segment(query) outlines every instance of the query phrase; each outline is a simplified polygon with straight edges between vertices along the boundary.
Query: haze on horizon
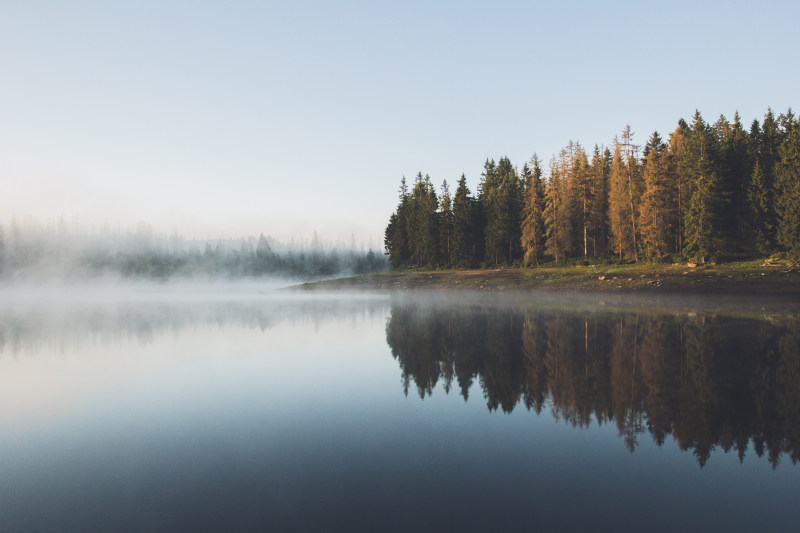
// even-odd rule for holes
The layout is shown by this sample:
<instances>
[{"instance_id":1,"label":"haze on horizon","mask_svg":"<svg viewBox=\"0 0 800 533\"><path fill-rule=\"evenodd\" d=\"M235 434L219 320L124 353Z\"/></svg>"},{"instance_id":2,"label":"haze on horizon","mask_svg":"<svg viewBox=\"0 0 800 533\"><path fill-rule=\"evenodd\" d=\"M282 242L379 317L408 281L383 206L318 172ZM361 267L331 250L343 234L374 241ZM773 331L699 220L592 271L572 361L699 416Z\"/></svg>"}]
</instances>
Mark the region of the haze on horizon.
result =
<instances>
[{"instance_id":1,"label":"haze on horizon","mask_svg":"<svg viewBox=\"0 0 800 533\"><path fill-rule=\"evenodd\" d=\"M800 15L800 4L786 1L713 3L565 2L544 6L521 2L415 2L398 4L363 2L226 2L108 4L104 2L4 2L0 28L0 189L0 224L13 216L52 220L62 217L85 224L130 227L142 220L161 233L177 232L189 238L217 238L269 234L281 239L308 238L316 231L322 239L382 243L383 229L395 205L399 178L427 172L438 188L444 178L453 186L463 172L475 192L484 159L506 155L519 166L536 152L545 163L570 140L607 145L629 123L643 144L654 129L667 136L681 117L689 119L697 108L709 122L738 110L745 125L761 117L768 106L781 113L794 104L800 75L794 66L800 35L783 26Z\"/></svg>"}]
</instances>

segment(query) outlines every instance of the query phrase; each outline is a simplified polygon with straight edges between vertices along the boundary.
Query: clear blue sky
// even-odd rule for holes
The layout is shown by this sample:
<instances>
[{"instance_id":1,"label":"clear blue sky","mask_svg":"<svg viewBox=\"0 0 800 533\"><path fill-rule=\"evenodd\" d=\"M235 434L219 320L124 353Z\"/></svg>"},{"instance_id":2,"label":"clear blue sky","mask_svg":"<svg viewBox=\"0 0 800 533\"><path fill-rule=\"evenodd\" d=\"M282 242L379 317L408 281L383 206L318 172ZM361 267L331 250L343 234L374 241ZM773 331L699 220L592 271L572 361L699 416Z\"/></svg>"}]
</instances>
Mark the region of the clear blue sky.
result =
<instances>
[{"instance_id":1,"label":"clear blue sky","mask_svg":"<svg viewBox=\"0 0 800 533\"><path fill-rule=\"evenodd\" d=\"M395 204L399 178L427 172L438 186L444 178L453 185L463 171L475 191L484 159L507 155L520 167L535 151L546 162L571 139L590 147L596 143L609 144L628 122L642 144L655 128L666 138L681 116L689 119L697 108L709 122L738 110L747 125L771 106L778 113L797 105L800 2L322 2L78 1L46 2L13 0L0 2L0 222L6 225L10 216L79 219L86 224L133 225L142 219L159 231L202 237L258 235L307 238L315 229L322 238L382 243L383 228Z\"/></svg>"}]
</instances>

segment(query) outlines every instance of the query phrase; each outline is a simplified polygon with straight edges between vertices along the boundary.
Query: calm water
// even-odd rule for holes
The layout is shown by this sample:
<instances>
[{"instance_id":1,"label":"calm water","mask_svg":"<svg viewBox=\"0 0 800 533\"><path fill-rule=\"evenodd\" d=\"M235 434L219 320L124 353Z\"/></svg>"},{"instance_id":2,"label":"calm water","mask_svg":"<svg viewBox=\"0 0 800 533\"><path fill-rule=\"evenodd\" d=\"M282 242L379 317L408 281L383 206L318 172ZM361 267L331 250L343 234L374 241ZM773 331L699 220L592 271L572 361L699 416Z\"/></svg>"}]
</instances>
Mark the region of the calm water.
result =
<instances>
[{"instance_id":1,"label":"calm water","mask_svg":"<svg viewBox=\"0 0 800 533\"><path fill-rule=\"evenodd\" d=\"M534 297L393 297L377 295L300 296L285 293L132 291L114 296L50 295L46 291L0 298L0 531L233 531L302 530L325 531L516 530L655 531L693 530L768 531L793 529L800 519L800 307L795 303L677 298L646 300L592 296Z\"/></svg>"}]
</instances>

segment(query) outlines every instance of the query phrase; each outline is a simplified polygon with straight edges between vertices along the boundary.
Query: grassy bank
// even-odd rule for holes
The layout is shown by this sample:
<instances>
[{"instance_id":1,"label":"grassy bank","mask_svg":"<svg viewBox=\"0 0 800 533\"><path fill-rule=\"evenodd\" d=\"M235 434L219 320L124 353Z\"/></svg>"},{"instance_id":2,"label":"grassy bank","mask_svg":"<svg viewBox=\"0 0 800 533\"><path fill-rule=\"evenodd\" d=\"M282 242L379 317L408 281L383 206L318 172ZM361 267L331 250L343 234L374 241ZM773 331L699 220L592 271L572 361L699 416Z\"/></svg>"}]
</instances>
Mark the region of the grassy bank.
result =
<instances>
[{"instance_id":1,"label":"grassy bank","mask_svg":"<svg viewBox=\"0 0 800 533\"><path fill-rule=\"evenodd\" d=\"M583 266L468 270L399 271L337 279L299 285L296 289L315 290L360 289L385 290L478 290L499 292L505 291L634 291L788 295L800 296L800 269L788 261L771 261L760 260L712 265L693 265L685 263L669 265L644 264Z\"/></svg>"}]
</instances>

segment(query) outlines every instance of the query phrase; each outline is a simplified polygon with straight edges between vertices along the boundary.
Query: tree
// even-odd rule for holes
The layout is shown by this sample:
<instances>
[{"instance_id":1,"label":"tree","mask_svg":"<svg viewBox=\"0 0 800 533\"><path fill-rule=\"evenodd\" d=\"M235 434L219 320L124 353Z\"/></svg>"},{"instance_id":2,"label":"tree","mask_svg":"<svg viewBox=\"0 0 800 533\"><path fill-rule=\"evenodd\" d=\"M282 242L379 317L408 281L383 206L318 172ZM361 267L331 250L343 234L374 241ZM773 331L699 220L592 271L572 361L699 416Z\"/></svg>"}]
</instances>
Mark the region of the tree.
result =
<instances>
[{"instance_id":1,"label":"tree","mask_svg":"<svg viewBox=\"0 0 800 533\"><path fill-rule=\"evenodd\" d=\"M576 143L571 149L569 184L571 210L574 216L573 227L576 233L573 240L576 244L580 243L580 249L575 251L577 255L588 256L589 244L589 238L591 231L591 213L594 200L593 191L586 153L580 145Z\"/></svg>"},{"instance_id":2,"label":"tree","mask_svg":"<svg viewBox=\"0 0 800 533\"><path fill-rule=\"evenodd\" d=\"M719 220L717 216L719 209L719 150L716 138L697 110L690 131L686 138L682 162L682 170L686 181L689 186L689 198L684 220L686 242L685 251L687 255L704 263L706 259L714 257L719 253Z\"/></svg>"},{"instance_id":3,"label":"tree","mask_svg":"<svg viewBox=\"0 0 800 533\"><path fill-rule=\"evenodd\" d=\"M635 250L633 244L635 240L632 233L635 224L633 220L629 192L628 169L623 157L622 144L615 139L615 143L609 178L608 222L609 228L610 246L613 252L618 255L620 259L628 259L635 258Z\"/></svg>"},{"instance_id":4,"label":"tree","mask_svg":"<svg viewBox=\"0 0 800 533\"><path fill-rule=\"evenodd\" d=\"M439 218L439 230L440 228L439 240L441 248L441 253L442 261L444 266L451 266L451 246L453 227L453 215L450 192L445 179L442 184Z\"/></svg>"},{"instance_id":5,"label":"tree","mask_svg":"<svg viewBox=\"0 0 800 533\"><path fill-rule=\"evenodd\" d=\"M520 226L522 203L522 186L515 170L508 157L502 157L495 166L494 160L486 162L483 177L480 201L485 211L486 221L485 234L485 251L487 259L498 265L502 263L509 265L521 255L521 235Z\"/></svg>"},{"instance_id":6,"label":"tree","mask_svg":"<svg viewBox=\"0 0 800 533\"><path fill-rule=\"evenodd\" d=\"M428 174L423 178L421 171L417 177L409 198L410 212L408 231L412 262L422 267L432 267L437 265L438 257L438 239L439 235L437 211L438 207L438 200Z\"/></svg>"},{"instance_id":7,"label":"tree","mask_svg":"<svg viewBox=\"0 0 800 533\"><path fill-rule=\"evenodd\" d=\"M638 205L641 195L641 185L639 164L638 157L638 145L633 144L633 133L629 125L626 126L622 133L621 146L624 149L626 157L625 165L627 202L629 210L627 216L631 227L630 236L632 241L630 246L633 251L633 255L634 261L638 261L638 247L637 243L638 233L637 227Z\"/></svg>"},{"instance_id":8,"label":"tree","mask_svg":"<svg viewBox=\"0 0 800 533\"><path fill-rule=\"evenodd\" d=\"M747 193L748 183L752 173L754 152L750 135L744 129L738 112L735 112L733 124L729 124L724 116L720 116L715 128L720 144L721 171L720 188L720 199L722 203L719 215L722 235L725 248L732 249L738 247L744 242L747 210Z\"/></svg>"},{"instance_id":9,"label":"tree","mask_svg":"<svg viewBox=\"0 0 800 533\"><path fill-rule=\"evenodd\" d=\"M451 262L453 266L460 268L470 267L476 263L475 236L475 229L473 225L473 201L463 173L457 187L452 207L453 218L451 236Z\"/></svg>"},{"instance_id":10,"label":"tree","mask_svg":"<svg viewBox=\"0 0 800 533\"><path fill-rule=\"evenodd\" d=\"M789 122L789 129L788 134L778 149L779 160L776 166L776 199L775 206L778 224L777 229L777 242L788 251L796 255L800 255L800 126L796 123Z\"/></svg>"},{"instance_id":11,"label":"tree","mask_svg":"<svg viewBox=\"0 0 800 533\"><path fill-rule=\"evenodd\" d=\"M770 249L774 248L776 242L777 220L775 192L776 188L775 179L775 169L779 156L778 149L781 143L782 135L779 122L775 117L772 109L769 107L758 134L757 145L757 158L761 167L768 196L767 204L768 208L767 217L767 227L773 228L766 244Z\"/></svg>"},{"instance_id":12,"label":"tree","mask_svg":"<svg viewBox=\"0 0 800 533\"><path fill-rule=\"evenodd\" d=\"M554 158L551 163L551 173L545 191L545 203L544 218L546 237L545 252L553 256L556 263L566 259L566 250L571 249L571 239L572 231L568 205L568 197L566 189L566 180L562 177L563 171Z\"/></svg>"},{"instance_id":13,"label":"tree","mask_svg":"<svg viewBox=\"0 0 800 533\"><path fill-rule=\"evenodd\" d=\"M747 220L748 240L751 248L761 255L765 255L769 253L770 236L774 233L773 229L769 224L769 209L768 202L769 194L766 185L765 177L758 160L756 160L747 189L747 197L748 215Z\"/></svg>"},{"instance_id":14,"label":"tree","mask_svg":"<svg viewBox=\"0 0 800 533\"><path fill-rule=\"evenodd\" d=\"M541 177L541 170L538 158L535 153L531 160L532 170L525 164L522 171L522 176L525 186L525 197L521 230L521 244L523 252L523 265L528 266L534 263L539 266L539 258L544 251L543 212L544 202L544 190Z\"/></svg>"},{"instance_id":15,"label":"tree","mask_svg":"<svg viewBox=\"0 0 800 533\"><path fill-rule=\"evenodd\" d=\"M688 188L682 168L685 140L690 128L684 119L680 119L674 132L670 135L669 146L669 169L674 182L673 190L675 211L674 243L675 249L679 254L683 254L684 238L684 224L688 193Z\"/></svg>"},{"instance_id":16,"label":"tree","mask_svg":"<svg viewBox=\"0 0 800 533\"><path fill-rule=\"evenodd\" d=\"M610 172L611 154L607 149L601 153L601 148L595 145L591 164L588 171L591 190L590 194L592 200L588 215L589 219L590 240L592 245L592 256L605 255L608 231L607 219L608 203L608 180Z\"/></svg>"},{"instance_id":17,"label":"tree","mask_svg":"<svg viewBox=\"0 0 800 533\"><path fill-rule=\"evenodd\" d=\"M389 255L390 263L394 269L406 267L410 264L411 256L410 241L408 232L410 227L410 199L405 177L402 177L399 192L399 203L395 212L391 215L389 223L385 231L384 242L386 253Z\"/></svg>"},{"instance_id":18,"label":"tree","mask_svg":"<svg viewBox=\"0 0 800 533\"><path fill-rule=\"evenodd\" d=\"M645 149L645 160L643 176L644 180L644 191L639 208L639 223L641 235L640 246L647 260L659 260L664 256L668 249L670 242L672 221L674 214L671 203L671 189L669 181L668 158L667 148L660 138L659 133L654 131Z\"/></svg>"}]
</instances>

